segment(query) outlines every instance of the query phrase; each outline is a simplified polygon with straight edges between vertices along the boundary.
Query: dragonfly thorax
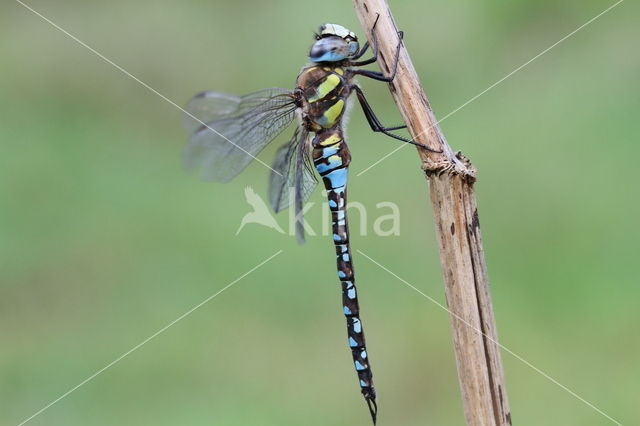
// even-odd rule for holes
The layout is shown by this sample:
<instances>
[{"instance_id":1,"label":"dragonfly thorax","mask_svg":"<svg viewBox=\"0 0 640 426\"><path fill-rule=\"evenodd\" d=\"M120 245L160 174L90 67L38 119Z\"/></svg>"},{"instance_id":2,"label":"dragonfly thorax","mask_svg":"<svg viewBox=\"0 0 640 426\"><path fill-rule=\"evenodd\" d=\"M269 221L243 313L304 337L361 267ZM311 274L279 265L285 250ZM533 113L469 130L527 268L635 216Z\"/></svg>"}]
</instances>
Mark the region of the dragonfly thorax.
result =
<instances>
[{"instance_id":1,"label":"dragonfly thorax","mask_svg":"<svg viewBox=\"0 0 640 426\"><path fill-rule=\"evenodd\" d=\"M357 37L353 32L344 27L337 24L325 24L320 27L319 32L316 36L316 41L311 48L309 56L312 62L339 62L356 55L359 50L359 45Z\"/></svg>"},{"instance_id":2,"label":"dragonfly thorax","mask_svg":"<svg viewBox=\"0 0 640 426\"><path fill-rule=\"evenodd\" d=\"M315 132L319 130L333 128L341 123L347 99L350 93L350 86L343 68L334 66L312 65L302 70L297 79L297 89L300 94L300 105L302 112L303 124L308 131Z\"/></svg>"}]
</instances>

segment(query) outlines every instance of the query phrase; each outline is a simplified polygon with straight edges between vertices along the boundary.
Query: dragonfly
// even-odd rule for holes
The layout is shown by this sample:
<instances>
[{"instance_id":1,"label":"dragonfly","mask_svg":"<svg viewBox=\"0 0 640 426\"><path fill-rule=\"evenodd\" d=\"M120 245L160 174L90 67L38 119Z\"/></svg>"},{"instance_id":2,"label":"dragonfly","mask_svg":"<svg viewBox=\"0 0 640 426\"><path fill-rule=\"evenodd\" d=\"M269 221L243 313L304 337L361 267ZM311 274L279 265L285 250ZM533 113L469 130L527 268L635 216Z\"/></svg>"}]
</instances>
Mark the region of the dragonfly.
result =
<instances>
[{"instance_id":1,"label":"dragonfly","mask_svg":"<svg viewBox=\"0 0 640 426\"><path fill-rule=\"evenodd\" d=\"M308 56L311 62L298 74L295 89L267 88L242 96L216 91L204 91L192 98L186 106L186 125L191 134L184 151L184 161L187 169L200 169L203 179L227 182L244 170L260 152L292 123L297 122L291 139L277 150L269 178L269 202L276 213L290 207L295 209L296 236L299 242L304 242L303 205L318 183L317 174L321 179L325 188L332 221L333 243L336 251L337 271L342 291L342 305L347 325L347 338L361 391L375 425L378 411L375 388L360 315L346 213L348 173L351 155L345 139L345 118L348 103L354 94L371 129L403 142L413 144L434 152L441 152L395 133L406 126L385 127L373 111L355 77L360 76L383 82L391 82L395 78L403 34L399 32L394 62L389 75L361 67L377 62L378 56L378 41L374 23L371 36L372 58L361 60L371 46L368 40L361 48L355 33L340 25L328 23L320 26Z\"/></svg>"}]
</instances>

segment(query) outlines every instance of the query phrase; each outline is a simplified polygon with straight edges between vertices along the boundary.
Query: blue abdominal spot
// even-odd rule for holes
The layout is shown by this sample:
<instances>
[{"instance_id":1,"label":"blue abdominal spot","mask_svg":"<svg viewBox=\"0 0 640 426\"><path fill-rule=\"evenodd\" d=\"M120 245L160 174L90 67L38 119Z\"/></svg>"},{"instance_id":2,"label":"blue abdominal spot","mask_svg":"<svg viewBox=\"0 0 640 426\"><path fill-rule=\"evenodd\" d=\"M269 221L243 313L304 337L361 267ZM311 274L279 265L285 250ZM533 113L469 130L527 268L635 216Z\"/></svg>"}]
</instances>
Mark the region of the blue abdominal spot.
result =
<instances>
[{"instance_id":1,"label":"blue abdominal spot","mask_svg":"<svg viewBox=\"0 0 640 426\"><path fill-rule=\"evenodd\" d=\"M347 291L347 297L350 299L354 299L356 297L356 293L355 288L352 288Z\"/></svg>"},{"instance_id":2,"label":"blue abdominal spot","mask_svg":"<svg viewBox=\"0 0 640 426\"><path fill-rule=\"evenodd\" d=\"M344 187L347 182L347 168L343 168L332 171L323 177L329 180L332 188Z\"/></svg>"},{"instance_id":3,"label":"blue abdominal spot","mask_svg":"<svg viewBox=\"0 0 640 426\"><path fill-rule=\"evenodd\" d=\"M338 148L334 146L330 146L332 147L327 147L323 148L322 153L322 157L320 158L327 158L335 154L337 154L338 150Z\"/></svg>"},{"instance_id":4,"label":"blue abdominal spot","mask_svg":"<svg viewBox=\"0 0 640 426\"><path fill-rule=\"evenodd\" d=\"M331 170L342 165L342 160L339 156L337 159L330 159L328 163L321 163L316 165L316 168L319 173L323 173L329 170Z\"/></svg>"},{"instance_id":5,"label":"blue abdominal spot","mask_svg":"<svg viewBox=\"0 0 640 426\"><path fill-rule=\"evenodd\" d=\"M344 194L346 186L346 181L345 184L341 186L332 188L335 193L340 194Z\"/></svg>"}]
</instances>

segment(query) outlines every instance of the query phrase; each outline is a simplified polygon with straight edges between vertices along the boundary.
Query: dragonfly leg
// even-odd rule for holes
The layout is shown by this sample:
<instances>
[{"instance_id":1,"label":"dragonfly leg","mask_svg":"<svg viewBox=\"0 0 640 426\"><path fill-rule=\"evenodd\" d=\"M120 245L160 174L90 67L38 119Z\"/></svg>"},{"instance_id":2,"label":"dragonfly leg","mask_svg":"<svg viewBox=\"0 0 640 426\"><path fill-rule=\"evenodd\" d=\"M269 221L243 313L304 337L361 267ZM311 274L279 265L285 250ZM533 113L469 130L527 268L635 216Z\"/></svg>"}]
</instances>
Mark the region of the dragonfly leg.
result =
<instances>
[{"instance_id":1,"label":"dragonfly leg","mask_svg":"<svg viewBox=\"0 0 640 426\"><path fill-rule=\"evenodd\" d=\"M402 42L403 32L399 30L398 34L400 39L397 45L395 54L394 61L392 68L393 70L391 76L385 76L383 72L355 68L351 70L354 74L360 75L380 81L389 82L393 81L397 72L397 68L399 60L400 46L401 48ZM374 57L369 60L361 61L352 64L354 65L365 65L377 61L378 54L377 45L377 39L374 32Z\"/></svg>"},{"instance_id":2,"label":"dragonfly leg","mask_svg":"<svg viewBox=\"0 0 640 426\"><path fill-rule=\"evenodd\" d=\"M368 59L360 61L352 62L349 64L352 66L362 66L367 65L373 63L377 61L377 48L374 44L374 56ZM362 56L363 55L358 54L354 59L356 59ZM365 45L366 46L368 45L368 41Z\"/></svg>"},{"instance_id":3,"label":"dragonfly leg","mask_svg":"<svg viewBox=\"0 0 640 426\"><path fill-rule=\"evenodd\" d=\"M391 76L385 76L382 72L369 70L353 69L351 72L380 81L391 82L395 77L399 60L399 55L403 37L403 31L398 31L399 40L396 49L394 58L393 71ZM366 60L351 63L352 66L361 66L370 64L378 60L379 53L379 49L377 37L375 30L379 17L379 14L372 28L371 37L373 41L372 45L373 53L373 57Z\"/></svg>"},{"instance_id":4,"label":"dragonfly leg","mask_svg":"<svg viewBox=\"0 0 640 426\"><path fill-rule=\"evenodd\" d=\"M377 39L375 33L372 33L372 37L374 41L373 46L373 58L366 60L358 62L354 62L350 64L354 66L359 66L369 64L375 62L377 59L377 54L378 50ZM362 48L353 59L358 59L363 56L366 51L368 50L369 46L369 41L366 41ZM378 12L375 22L372 27L373 32L380 16Z\"/></svg>"},{"instance_id":5,"label":"dragonfly leg","mask_svg":"<svg viewBox=\"0 0 640 426\"><path fill-rule=\"evenodd\" d=\"M376 19L372 27L372 38L373 42L372 46L373 50L373 57L362 61L353 62L349 65L354 66L362 66L370 64L376 62L378 57L378 45L377 36L375 32L375 28L377 24L378 20L380 16L378 13ZM369 46L369 42L367 40L362 50L352 59L357 59L361 57L365 52Z\"/></svg>"},{"instance_id":6,"label":"dragonfly leg","mask_svg":"<svg viewBox=\"0 0 640 426\"><path fill-rule=\"evenodd\" d=\"M406 143L409 143L423 148L429 151L437 153L441 153L441 150L435 150L425 145L399 135L390 132L392 131L406 128L406 125L387 127L383 125L375 114L372 108L366 98L362 90L357 86L353 86L359 102L362 108L366 118L373 132L380 132L388 136Z\"/></svg>"},{"instance_id":7,"label":"dragonfly leg","mask_svg":"<svg viewBox=\"0 0 640 426\"><path fill-rule=\"evenodd\" d=\"M367 41L360 50L352 59L358 59L364 55L368 49L369 47L369 42ZM353 63L356 64L358 63Z\"/></svg>"}]
</instances>

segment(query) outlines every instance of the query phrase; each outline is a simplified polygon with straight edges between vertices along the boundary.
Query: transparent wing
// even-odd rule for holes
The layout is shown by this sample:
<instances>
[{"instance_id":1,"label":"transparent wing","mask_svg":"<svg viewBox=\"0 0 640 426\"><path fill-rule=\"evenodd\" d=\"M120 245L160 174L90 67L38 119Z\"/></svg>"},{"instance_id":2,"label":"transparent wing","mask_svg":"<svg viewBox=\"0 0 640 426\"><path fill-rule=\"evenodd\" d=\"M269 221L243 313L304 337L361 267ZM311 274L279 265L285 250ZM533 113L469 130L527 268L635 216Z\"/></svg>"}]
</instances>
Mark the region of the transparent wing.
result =
<instances>
[{"instance_id":1,"label":"transparent wing","mask_svg":"<svg viewBox=\"0 0 640 426\"><path fill-rule=\"evenodd\" d=\"M207 180L228 181L244 170L260 151L291 123L295 115L296 108L292 92L286 89L272 88L262 90L243 96L211 91L203 92L195 96L186 106L186 111L193 116L185 117L185 125L192 133L183 154L185 167L189 170L201 168L202 177Z\"/></svg>"},{"instance_id":2,"label":"transparent wing","mask_svg":"<svg viewBox=\"0 0 640 426\"><path fill-rule=\"evenodd\" d=\"M269 197L272 208L278 212L292 205L295 209L296 219L296 233L299 243L304 243L304 228L302 214L303 206L318 183L310 159L307 132L297 128L291 140L278 149L270 177L269 188Z\"/></svg>"},{"instance_id":3,"label":"transparent wing","mask_svg":"<svg viewBox=\"0 0 640 426\"><path fill-rule=\"evenodd\" d=\"M193 97L187 104L185 109L189 114L184 114L184 124L189 133L193 133L203 125L202 123L208 123L213 120L231 116L241 110L242 96L222 92L210 91L204 91Z\"/></svg>"}]
</instances>

